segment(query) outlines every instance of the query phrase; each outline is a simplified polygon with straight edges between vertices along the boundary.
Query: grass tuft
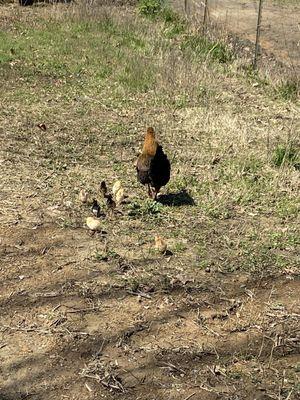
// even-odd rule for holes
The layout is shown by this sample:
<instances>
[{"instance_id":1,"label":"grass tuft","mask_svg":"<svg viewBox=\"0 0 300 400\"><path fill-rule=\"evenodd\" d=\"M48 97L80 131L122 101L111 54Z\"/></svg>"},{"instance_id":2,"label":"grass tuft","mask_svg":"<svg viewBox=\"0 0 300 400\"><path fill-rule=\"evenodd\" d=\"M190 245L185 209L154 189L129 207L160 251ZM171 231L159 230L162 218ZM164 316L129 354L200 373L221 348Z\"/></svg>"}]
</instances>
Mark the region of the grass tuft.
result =
<instances>
[{"instance_id":1,"label":"grass tuft","mask_svg":"<svg viewBox=\"0 0 300 400\"><path fill-rule=\"evenodd\" d=\"M141 203L139 202L133 202L129 204L129 210L128 215L136 217L137 216L156 216L162 213L164 209L163 205L161 203L147 199L146 201Z\"/></svg>"},{"instance_id":2,"label":"grass tuft","mask_svg":"<svg viewBox=\"0 0 300 400\"><path fill-rule=\"evenodd\" d=\"M209 57L214 60L220 63L227 63L231 61L233 57L232 53L228 49L223 43L219 42L212 42L205 37L198 35L190 35L182 42L181 47L182 50L189 54L200 58Z\"/></svg>"},{"instance_id":3,"label":"grass tuft","mask_svg":"<svg viewBox=\"0 0 300 400\"><path fill-rule=\"evenodd\" d=\"M277 167L281 167L284 165L288 165L293 167L298 170L300 170L300 151L294 147L290 146L278 145L273 152L272 163Z\"/></svg>"},{"instance_id":4,"label":"grass tuft","mask_svg":"<svg viewBox=\"0 0 300 400\"><path fill-rule=\"evenodd\" d=\"M141 15L152 18L158 16L161 11L163 7L163 3L164 4L162 0L140 0L138 3L138 10Z\"/></svg>"},{"instance_id":5,"label":"grass tuft","mask_svg":"<svg viewBox=\"0 0 300 400\"><path fill-rule=\"evenodd\" d=\"M289 100L293 101L297 100L298 97L299 99L300 89L300 82L297 80L287 80L289 81L282 82L277 86L275 88L275 92L278 96L284 100L289 101Z\"/></svg>"}]
</instances>

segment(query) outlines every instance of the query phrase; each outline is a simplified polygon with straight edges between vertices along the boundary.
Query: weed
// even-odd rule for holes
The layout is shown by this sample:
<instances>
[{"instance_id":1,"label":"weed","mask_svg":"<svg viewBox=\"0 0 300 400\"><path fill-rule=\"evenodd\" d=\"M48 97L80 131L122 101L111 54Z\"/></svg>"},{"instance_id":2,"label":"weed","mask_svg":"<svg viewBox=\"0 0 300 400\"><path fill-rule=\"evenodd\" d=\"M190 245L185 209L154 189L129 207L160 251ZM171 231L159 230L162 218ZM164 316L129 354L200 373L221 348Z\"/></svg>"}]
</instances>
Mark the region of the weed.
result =
<instances>
[{"instance_id":1,"label":"weed","mask_svg":"<svg viewBox=\"0 0 300 400\"><path fill-rule=\"evenodd\" d=\"M206 101L211 97L216 97L213 95L215 95L214 91L210 88L207 87L202 84L200 84L197 88L197 101L200 102L204 100L205 101Z\"/></svg>"},{"instance_id":2,"label":"weed","mask_svg":"<svg viewBox=\"0 0 300 400\"><path fill-rule=\"evenodd\" d=\"M220 63L226 63L232 61L232 55L223 43L219 42L211 42L205 37L198 35L190 35L181 43L181 49L185 52L199 58L209 57L214 60Z\"/></svg>"},{"instance_id":3,"label":"weed","mask_svg":"<svg viewBox=\"0 0 300 400\"><path fill-rule=\"evenodd\" d=\"M168 38L172 38L176 36L185 32L186 30L186 21L182 18L168 6L164 6L166 7L163 7L160 13L160 18L164 21L165 25L165 29L164 32L166 37Z\"/></svg>"},{"instance_id":4,"label":"weed","mask_svg":"<svg viewBox=\"0 0 300 400\"><path fill-rule=\"evenodd\" d=\"M299 95L300 88L300 84L298 80L289 80L285 82L281 82L278 86L275 87L275 93L280 97L285 100L289 100L293 101L297 99Z\"/></svg>"},{"instance_id":5,"label":"weed","mask_svg":"<svg viewBox=\"0 0 300 400\"><path fill-rule=\"evenodd\" d=\"M182 18L171 8L167 6L165 6L161 9L161 13L160 14L164 22L171 24L176 24L180 22L184 23L183 22Z\"/></svg>"},{"instance_id":6,"label":"weed","mask_svg":"<svg viewBox=\"0 0 300 400\"><path fill-rule=\"evenodd\" d=\"M235 372L230 372L229 375L231 379L238 380L242 379L243 376L242 375L240 372L234 371Z\"/></svg>"},{"instance_id":7,"label":"weed","mask_svg":"<svg viewBox=\"0 0 300 400\"><path fill-rule=\"evenodd\" d=\"M241 168L241 172L243 176L247 176L252 175L257 176L257 174L261 172L263 167L263 161L253 156L250 156L250 157L243 161L242 164Z\"/></svg>"},{"instance_id":8,"label":"weed","mask_svg":"<svg viewBox=\"0 0 300 400\"><path fill-rule=\"evenodd\" d=\"M133 58L128 60L124 67L120 72L118 78L119 83L121 83L124 88L128 89L133 92L145 92L151 88L154 84L155 77L154 72L153 66L149 63L144 60L138 60Z\"/></svg>"},{"instance_id":9,"label":"weed","mask_svg":"<svg viewBox=\"0 0 300 400\"><path fill-rule=\"evenodd\" d=\"M142 15L149 17L154 17L158 15L161 10L163 6L163 4L162 0L139 0L138 7L139 13Z\"/></svg>"},{"instance_id":10,"label":"weed","mask_svg":"<svg viewBox=\"0 0 300 400\"><path fill-rule=\"evenodd\" d=\"M285 165L293 166L295 169L300 170L300 151L291 145L289 146L279 145L274 149L273 154L272 161L275 166L278 167Z\"/></svg>"},{"instance_id":11,"label":"weed","mask_svg":"<svg viewBox=\"0 0 300 400\"><path fill-rule=\"evenodd\" d=\"M58 220L58 224L61 228L65 229L76 228L77 226L78 225L74 221L69 218L61 218Z\"/></svg>"},{"instance_id":12,"label":"weed","mask_svg":"<svg viewBox=\"0 0 300 400\"><path fill-rule=\"evenodd\" d=\"M105 262L111 259L117 259L120 257L118 253L113 250L108 250L104 253L97 251L95 253L93 257L95 261L99 262L101 261L105 261Z\"/></svg>"},{"instance_id":13,"label":"weed","mask_svg":"<svg viewBox=\"0 0 300 400\"><path fill-rule=\"evenodd\" d=\"M179 176L173 178L169 185L169 189L173 191L179 192L183 191L184 192L187 188L194 187L198 185L198 179L192 176Z\"/></svg>"},{"instance_id":14,"label":"weed","mask_svg":"<svg viewBox=\"0 0 300 400\"><path fill-rule=\"evenodd\" d=\"M108 261L108 257L107 253L102 253L98 251L97 250L93 256L93 258L96 262L105 261L105 262Z\"/></svg>"},{"instance_id":15,"label":"weed","mask_svg":"<svg viewBox=\"0 0 300 400\"><path fill-rule=\"evenodd\" d=\"M146 214L153 215L159 214L163 212L163 206L162 204L157 202L158 201L153 201L149 199L144 203L143 204L142 210L143 214L148 215Z\"/></svg>"},{"instance_id":16,"label":"weed","mask_svg":"<svg viewBox=\"0 0 300 400\"><path fill-rule=\"evenodd\" d=\"M173 244L172 249L175 253L179 253L184 252L187 248L186 244L185 244L181 242L175 242L177 243Z\"/></svg>"},{"instance_id":17,"label":"weed","mask_svg":"<svg viewBox=\"0 0 300 400\"><path fill-rule=\"evenodd\" d=\"M299 216L300 208L299 202L296 202L292 199L286 198L288 197L285 197L278 199L276 203L275 213L281 218L286 219L290 219L295 218L298 214Z\"/></svg>"},{"instance_id":18,"label":"weed","mask_svg":"<svg viewBox=\"0 0 300 400\"><path fill-rule=\"evenodd\" d=\"M152 18L158 18L165 23L164 35L168 38L172 38L186 31L186 23L184 19L170 7L166 4L164 0L140 0L138 4L138 9L140 14Z\"/></svg>"},{"instance_id":19,"label":"weed","mask_svg":"<svg viewBox=\"0 0 300 400\"><path fill-rule=\"evenodd\" d=\"M174 98L174 106L179 109L184 108L188 105L188 103L189 99L187 94L180 94L180 95Z\"/></svg>"},{"instance_id":20,"label":"weed","mask_svg":"<svg viewBox=\"0 0 300 400\"><path fill-rule=\"evenodd\" d=\"M161 203L154 201L150 199L145 200L147 201L141 203L137 202L133 202L129 203L128 208L128 215L131 216L155 216L162 213L163 211L163 206Z\"/></svg>"}]
</instances>

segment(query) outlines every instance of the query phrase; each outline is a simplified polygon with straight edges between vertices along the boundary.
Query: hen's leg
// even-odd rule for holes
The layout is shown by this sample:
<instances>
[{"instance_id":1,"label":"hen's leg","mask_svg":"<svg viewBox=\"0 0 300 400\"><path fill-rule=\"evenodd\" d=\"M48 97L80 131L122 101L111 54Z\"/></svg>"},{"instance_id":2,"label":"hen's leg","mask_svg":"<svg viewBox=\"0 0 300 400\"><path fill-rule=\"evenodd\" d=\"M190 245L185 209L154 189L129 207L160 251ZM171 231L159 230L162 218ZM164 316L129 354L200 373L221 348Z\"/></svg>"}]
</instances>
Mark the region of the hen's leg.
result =
<instances>
[{"instance_id":1,"label":"hen's leg","mask_svg":"<svg viewBox=\"0 0 300 400\"><path fill-rule=\"evenodd\" d=\"M159 192L160 188L154 188L152 194L152 196L153 200L157 200L157 196Z\"/></svg>"},{"instance_id":2,"label":"hen's leg","mask_svg":"<svg viewBox=\"0 0 300 400\"><path fill-rule=\"evenodd\" d=\"M149 197L151 197L152 199L153 194L149 183L148 185L148 193Z\"/></svg>"}]
</instances>

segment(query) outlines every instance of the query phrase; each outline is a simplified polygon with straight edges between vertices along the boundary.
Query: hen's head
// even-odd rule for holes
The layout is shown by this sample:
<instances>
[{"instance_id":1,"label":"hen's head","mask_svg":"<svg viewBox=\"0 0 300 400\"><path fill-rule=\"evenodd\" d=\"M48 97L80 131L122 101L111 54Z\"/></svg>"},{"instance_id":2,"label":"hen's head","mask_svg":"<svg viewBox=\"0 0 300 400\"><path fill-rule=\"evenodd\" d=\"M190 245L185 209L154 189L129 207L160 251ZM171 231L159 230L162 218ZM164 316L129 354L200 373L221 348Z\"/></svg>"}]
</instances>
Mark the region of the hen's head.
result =
<instances>
[{"instance_id":1,"label":"hen's head","mask_svg":"<svg viewBox=\"0 0 300 400\"><path fill-rule=\"evenodd\" d=\"M153 137L155 140L155 133L153 127L148 127L147 130L146 136L147 134L149 137Z\"/></svg>"},{"instance_id":2,"label":"hen's head","mask_svg":"<svg viewBox=\"0 0 300 400\"><path fill-rule=\"evenodd\" d=\"M156 154L157 147L158 145L155 139L155 133L153 128L152 127L148 127L147 130L145 137L143 148L143 153L148 155L152 157Z\"/></svg>"}]
</instances>

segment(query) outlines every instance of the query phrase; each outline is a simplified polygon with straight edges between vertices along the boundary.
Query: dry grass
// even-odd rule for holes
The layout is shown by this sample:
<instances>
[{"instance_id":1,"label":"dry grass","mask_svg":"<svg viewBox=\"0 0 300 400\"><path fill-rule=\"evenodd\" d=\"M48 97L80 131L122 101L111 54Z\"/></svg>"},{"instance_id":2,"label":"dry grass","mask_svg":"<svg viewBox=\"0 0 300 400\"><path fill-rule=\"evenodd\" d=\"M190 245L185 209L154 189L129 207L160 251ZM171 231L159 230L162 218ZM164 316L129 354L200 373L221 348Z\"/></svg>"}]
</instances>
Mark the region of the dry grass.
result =
<instances>
[{"instance_id":1,"label":"dry grass","mask_svg":"<svg viewBox=\"0 0 300 400\"><path fill-rule=\"evenodd\" d=\"M0 398L17 400L26 397L36 399L69 398L184 399L191 395L196 399L296 399L298 391L299 359L299 303L299 173L295 161L274 165L273 158L278 146L297 149L299 118L297 103L269 97L263 87L240 75L236 61L218 62L206 45L194 45L194 36L186 29L178 33L172 24L159 20L152 21L139 17L134 9L60 4L21 9L15 6L2 7L0 13L2 30L0 43L1 101L0 123L1 153L1 298L0 355L1 359ZM153 124L172 163L172 178L165 190L167 205L150 202L135 179L134 162L139 151L145 128ZM84 188L100 201L103 211L108 214L97 188L104 178L110 186L117 178L122 180L129 198L116 215L103 218L103 233L90 236L83 224L91 209L78 201L79 189ZM166 238L171 255L162 256L153 249L156 234ZM46 131L36 127L45 123Z\"/></svg>"}]
</instances>

